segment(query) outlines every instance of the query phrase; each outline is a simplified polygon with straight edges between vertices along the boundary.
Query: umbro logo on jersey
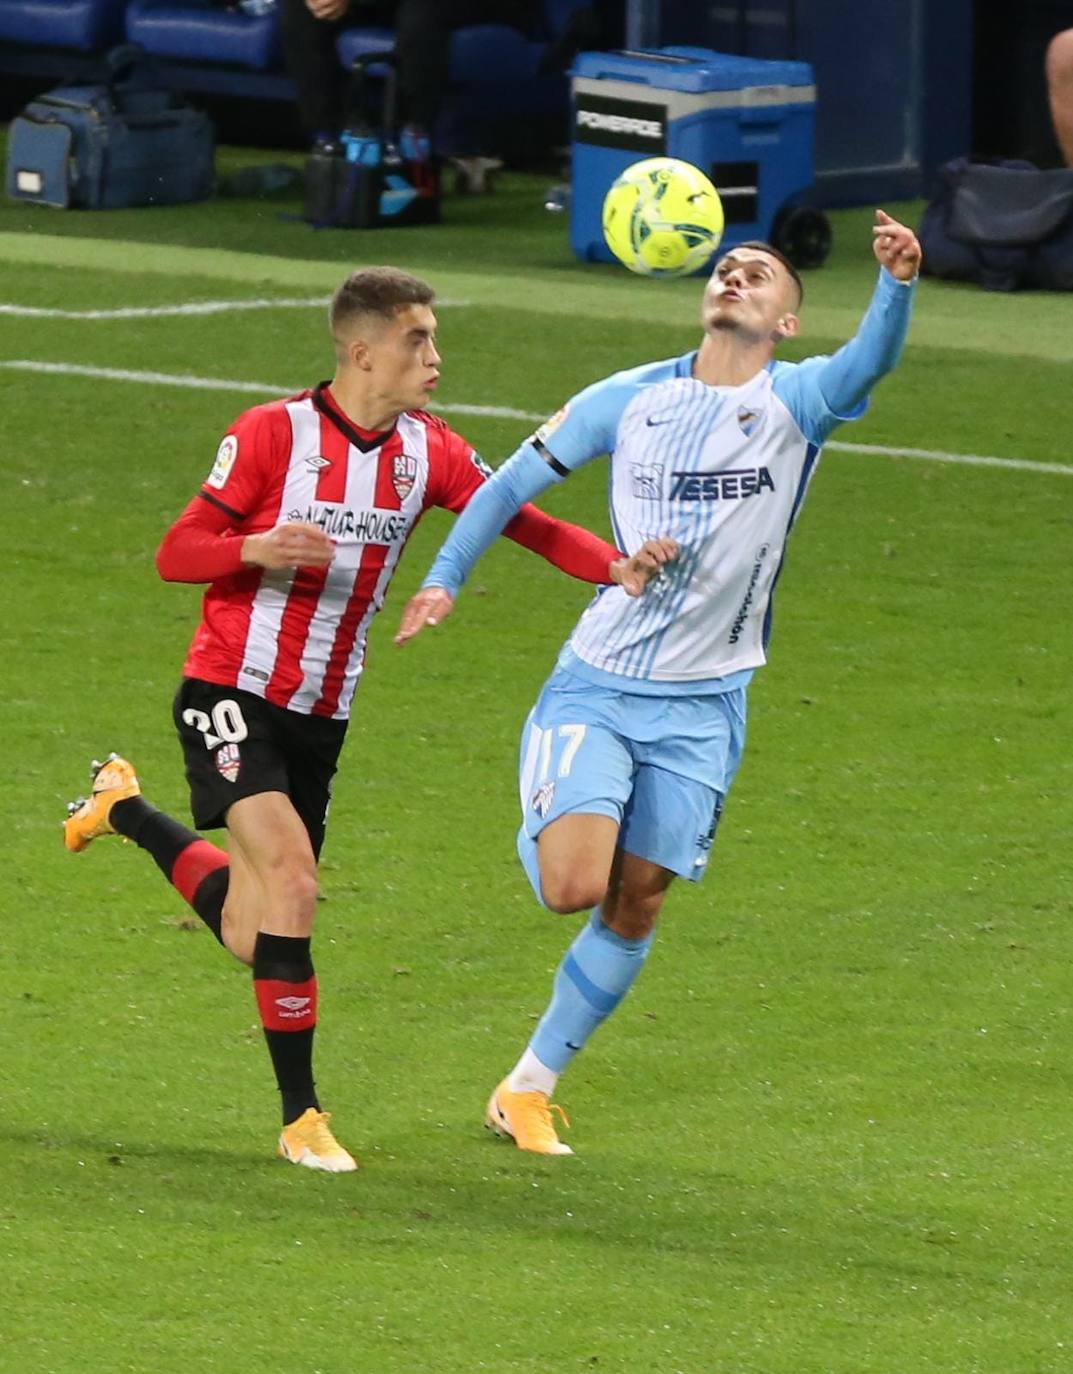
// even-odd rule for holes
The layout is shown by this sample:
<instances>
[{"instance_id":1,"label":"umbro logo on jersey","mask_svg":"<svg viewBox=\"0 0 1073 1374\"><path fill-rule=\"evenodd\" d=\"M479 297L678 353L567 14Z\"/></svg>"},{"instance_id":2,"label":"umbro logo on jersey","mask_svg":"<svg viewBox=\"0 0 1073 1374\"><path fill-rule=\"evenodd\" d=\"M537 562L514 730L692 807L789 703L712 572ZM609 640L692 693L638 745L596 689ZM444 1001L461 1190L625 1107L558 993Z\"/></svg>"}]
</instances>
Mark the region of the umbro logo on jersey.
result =
<instances>
[{"instance_id":1,"label":"umbro logo on jersey","mask_svg":"<svg viewBox=\"0 0 1073 1374\"><path fill-rule=\"evenodd\" d=\"M739 469L713 473L673 472L670 498L685 501L732 501L758 495L765 491L775 492L775 484L767 467L762 466L754 469Z\"/></svg>"},{"instance_id":2,"label":"umbro logo on jersey","mask_svg":"<svg viewBox=\"0 0 1073 1374\"><path fill-rule=\"evenodd\" d=\"M306 460L306 466L308 471L318 472L332 465L332 460L328 459L321 455L311 455Z\"/></svg>"}]
</instances>

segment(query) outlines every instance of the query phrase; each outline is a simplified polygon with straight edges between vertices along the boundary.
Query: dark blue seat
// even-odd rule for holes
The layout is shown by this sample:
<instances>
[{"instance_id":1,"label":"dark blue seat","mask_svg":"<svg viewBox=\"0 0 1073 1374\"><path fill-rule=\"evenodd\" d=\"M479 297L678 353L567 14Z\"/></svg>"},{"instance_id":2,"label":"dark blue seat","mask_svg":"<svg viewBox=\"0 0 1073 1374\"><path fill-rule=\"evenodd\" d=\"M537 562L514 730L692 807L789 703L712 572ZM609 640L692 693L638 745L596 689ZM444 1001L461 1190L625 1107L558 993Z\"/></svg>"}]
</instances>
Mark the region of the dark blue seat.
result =
<instances>
[{"instance_id":1,"label":"dark blue seat","mask_svg":"<svg viewBox=\"0 0 1073 1374\"><path fill-rule=\"evenodd\" d=\"M0 39L25 45L91 51L107 47L121 41L123 36L123 22L126 0L9 0L0 5Z\"/></svg>"},{"instance_id":2,"label":"dark blue seat","mask_svg":"<svg viewBox=\"0 0 1073 1374\"><path fill-rule=\"evenodd\" d=\"M565 74L544 74L541 65L552 41L564 31L574 11L584 6L587 0L543 0L543 35L530 39L514 28L498 24L468 25L455 30L450 36L450 88L440 120L436 143L449 155L500 151L514 143L527 124L548 122L567 112L569 95ZM368 26L344 30L336 44L342 65L349 67L357 57L389 51L393 45L393 31L387 28ZM369 74L378 75L373 66Z\"/></svg>"},{"instance_id":3,"label":"dark blue seat","mask_svg":"<svg viewBox=\"0 0 1073 1374\"><path fill-rule=\"evenodd\" d=\"M129 40L138 43L154 56L180 61L234 66L255 71L275 71L281 66L282 59L278 15L275 11L257 17L216 6L208 0L132 0L127 9L126 33Z\"/></svg>"},{"instance_id":4,"label":"dark blue seat","mask_svg":"<svg viewBox=\"0 0 1073 1374\"><path fill-rule=\"evenodd\" d=\"M394 32L390 27L374 26L367 26L345 30L337 41L337 51L344 66L349 68L357 58L381 54L391 51L394 45Z\"/></svg>"}]
</instances>

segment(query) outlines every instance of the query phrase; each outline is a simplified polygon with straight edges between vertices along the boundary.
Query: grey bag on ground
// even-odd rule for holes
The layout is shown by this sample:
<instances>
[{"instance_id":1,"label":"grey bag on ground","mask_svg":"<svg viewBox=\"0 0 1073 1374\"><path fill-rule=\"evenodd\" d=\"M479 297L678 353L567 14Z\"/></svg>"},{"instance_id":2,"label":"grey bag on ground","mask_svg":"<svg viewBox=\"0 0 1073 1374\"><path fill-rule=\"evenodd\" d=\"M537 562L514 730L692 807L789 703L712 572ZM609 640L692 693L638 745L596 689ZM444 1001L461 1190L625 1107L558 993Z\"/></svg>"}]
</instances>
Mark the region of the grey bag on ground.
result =
<instances>
[{"instance_id":1,"label":"grey bag on ground","mask_svg":"<svg viewBox=\"0 0 1073 1374\"><path fill-rule=\"evenodd\" d=\"M211 121L157 81L137 48L130 44L109 54L107 79L101 84L61 87L33 100L13 122L9 130L6 193L16 200L62 207L98 209L185 203L209 198L214 187L214 133Z\"/></svg>"},{"instance_id":2,"label":"grey bag on ground","mask_svg":"<svg viewBox=\"0 0 1073 1374\"><path fill-rule=\"evenodd\" d=\"M1041 170L1029 163L975 164L961 158L939 169L939 192L927 207L919 228L924 273L941 278L972 281L990 290L1007 291L1023 288L1073 291L1073 169Z\"/></svg>"}]
</instances>

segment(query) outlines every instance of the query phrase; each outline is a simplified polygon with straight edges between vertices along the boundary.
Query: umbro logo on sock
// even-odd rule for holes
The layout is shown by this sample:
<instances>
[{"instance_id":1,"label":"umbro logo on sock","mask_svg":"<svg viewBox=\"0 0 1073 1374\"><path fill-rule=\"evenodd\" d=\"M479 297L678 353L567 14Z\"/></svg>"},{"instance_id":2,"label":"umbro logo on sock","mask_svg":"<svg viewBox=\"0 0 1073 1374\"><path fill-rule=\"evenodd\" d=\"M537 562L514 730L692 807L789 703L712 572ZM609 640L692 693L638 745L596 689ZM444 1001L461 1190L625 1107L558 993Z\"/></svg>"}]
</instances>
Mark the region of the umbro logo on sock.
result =
<instances>
[{"instance_id":1,"label":"umbro logo on sock","mask_svg":"<svg viewBox=\"0 0 1073 1374\"><path fill-rule=\"evenodd\" d=\"M297 1019L303 1015L310 1015L310 997L287 996L275 999L276 1005L283 1009L280 1016Z\"/></svg>"}]
</instances>

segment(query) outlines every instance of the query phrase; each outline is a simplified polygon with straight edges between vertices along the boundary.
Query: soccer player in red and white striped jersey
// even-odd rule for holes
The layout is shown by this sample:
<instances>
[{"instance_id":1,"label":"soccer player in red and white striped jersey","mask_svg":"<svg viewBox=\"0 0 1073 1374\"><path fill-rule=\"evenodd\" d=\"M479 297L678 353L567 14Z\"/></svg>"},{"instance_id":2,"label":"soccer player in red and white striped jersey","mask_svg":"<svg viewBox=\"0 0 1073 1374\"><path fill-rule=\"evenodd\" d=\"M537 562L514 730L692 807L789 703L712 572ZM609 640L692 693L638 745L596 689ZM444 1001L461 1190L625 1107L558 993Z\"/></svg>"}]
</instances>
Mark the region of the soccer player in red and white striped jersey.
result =
<instances>
[{"instance_id":1,"label":"soccer player in red and white striped jersey","mask_svg":"<svg viewBox=\"0 0 1073 1374\"><path fill-rule=\"evenodd\" d=\"M425 282L392 268L355 272L336 291L329 314L337 366L331 382L243 413L225 435L206 481L164 538L156 562L165 580L208 583L201 621L189 650L174 710L198 829L226 827L230 843L226 852L151 806L142 795L132 765L115 755L95 766L92 795L72 805L64 841L75 852L102 834L121 833L145 848L226 949L253 968L255 994L282 1099L281 1155L295 1163L332 1172L351 1172L357 1163L333 1136L313 1085L312 1054L318 987L309 950L329 795L353 696L364 665L366 638L412 529L430 505L461 511L489 473L469 444L426 409L440 373L432 290ZM570 574L593 583L617 582L636 596L666 555L646 545L628 558L596 536L528 507L522 509L504 532Z\"/></svg>"}]
</instances>

